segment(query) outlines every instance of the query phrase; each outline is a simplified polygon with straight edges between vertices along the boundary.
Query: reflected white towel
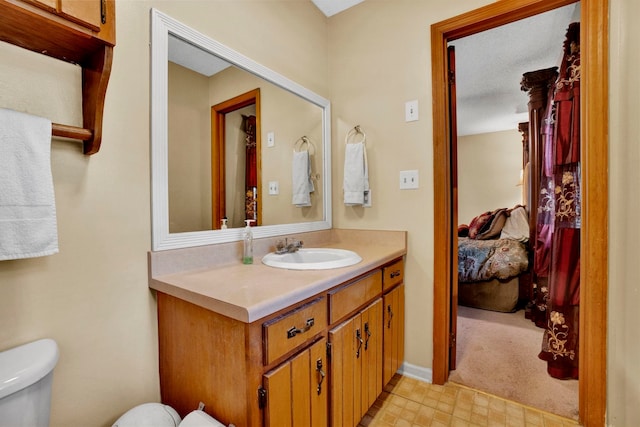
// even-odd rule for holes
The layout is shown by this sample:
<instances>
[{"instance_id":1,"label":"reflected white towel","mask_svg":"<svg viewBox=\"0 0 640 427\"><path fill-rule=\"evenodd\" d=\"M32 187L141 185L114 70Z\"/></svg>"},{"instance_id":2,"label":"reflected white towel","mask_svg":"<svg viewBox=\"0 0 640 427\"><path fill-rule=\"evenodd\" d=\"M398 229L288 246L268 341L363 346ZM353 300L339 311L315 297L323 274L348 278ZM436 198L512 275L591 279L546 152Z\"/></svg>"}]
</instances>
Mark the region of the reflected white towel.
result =
<instances>
[{"instance_id":1,"label":"reflected white towel","mask_svg":"<svg viewBox=\"0 0 640 427\"><path fill-rule=\"evenodd\" d=\"M310 193L314 191L314 186L311 180L311 170L309 152L307 151L293 152L292 171L292 203L298 207L302 207L311 206L311 197Z\"/></svg>"},{"instance_id":2,"label":"reflected white towel","mask_svg":"<svg viewBox=\"0 0 640 427\"><path fill-rule=\"evenodd\" d=\"M0 260L18 259L50 255L58 252L58 240L53 182L50 163L51 141L51 120L5 109L0 109Z\"/></svg>"},{"instance_id":3,"label":"reflected white towel","mask_svg":"<svg viewBox=\"0 0 640 427\"><path fill-rule=\"evenodd\" d=\"M344 196L344 203L347 205L363 205L365 201L365 192L369 191L368 170L367 157L364 143L350 143L346 145L344 169L344 180L343 184Z\"/></svg>"}]
</instances>

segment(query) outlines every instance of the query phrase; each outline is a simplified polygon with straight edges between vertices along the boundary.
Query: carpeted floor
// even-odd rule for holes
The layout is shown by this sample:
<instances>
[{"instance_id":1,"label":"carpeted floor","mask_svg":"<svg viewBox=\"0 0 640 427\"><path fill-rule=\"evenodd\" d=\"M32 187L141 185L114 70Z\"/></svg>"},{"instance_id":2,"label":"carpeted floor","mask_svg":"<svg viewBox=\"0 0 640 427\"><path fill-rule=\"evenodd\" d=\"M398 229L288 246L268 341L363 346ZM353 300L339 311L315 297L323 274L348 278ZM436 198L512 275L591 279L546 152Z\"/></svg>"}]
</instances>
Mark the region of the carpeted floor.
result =
<instances>
[{"instance_id":1,"label":"carpeted floor","mask_svg":"<svg viewBox=\"0 0 640 427\"><path fill-rule=\"evenodd\" d=\"M537 357L542 341L542 329L537 328L532 322L525 318L522 310L515 313L501 313L459 306L458 310L457 343L457 369L451 372L449 380L469 387L569 418L578 419L578 380L556 380L546 373L546 363Z\"/></svg>"}]
</instances>

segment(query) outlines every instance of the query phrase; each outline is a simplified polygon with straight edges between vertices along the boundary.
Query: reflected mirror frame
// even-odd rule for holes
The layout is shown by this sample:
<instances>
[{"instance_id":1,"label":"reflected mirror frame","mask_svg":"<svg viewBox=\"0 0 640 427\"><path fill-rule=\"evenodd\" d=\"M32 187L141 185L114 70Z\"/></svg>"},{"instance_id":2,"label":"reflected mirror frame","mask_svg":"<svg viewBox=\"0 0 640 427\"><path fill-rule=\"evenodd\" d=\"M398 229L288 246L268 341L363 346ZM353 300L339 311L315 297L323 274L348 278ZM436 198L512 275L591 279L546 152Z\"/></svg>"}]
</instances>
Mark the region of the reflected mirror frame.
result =
<instances>
[{"instance_id":1,"label":"reflected mirror frame","mask_svg":"<svg viewBox=\"0 0 640 427\"><path fill-rule=\"evenodd\" d=\"M231 242L242 240L242 228L174 233L169 233L168 182L168 73L167 69L168 55L168 38L171 34L232 64L280 87L322 108L323 148L322 180L323 188L323 221L318 221L253 227L254 238L261 238L328 229L332 228L331 207L331 127L330 102L326 99L264 66L179 22L156 9L151 8L151 177L152 251L157 251Z\"/></svg>"}]
</instances>

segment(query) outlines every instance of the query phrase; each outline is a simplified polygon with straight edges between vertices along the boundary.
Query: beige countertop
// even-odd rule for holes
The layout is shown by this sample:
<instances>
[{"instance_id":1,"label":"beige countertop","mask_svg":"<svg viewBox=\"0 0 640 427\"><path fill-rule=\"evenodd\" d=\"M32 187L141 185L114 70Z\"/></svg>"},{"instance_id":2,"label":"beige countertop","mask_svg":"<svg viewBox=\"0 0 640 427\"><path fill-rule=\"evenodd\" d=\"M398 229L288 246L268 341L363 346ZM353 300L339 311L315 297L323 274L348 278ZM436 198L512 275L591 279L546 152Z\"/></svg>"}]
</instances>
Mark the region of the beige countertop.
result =
<instances>
[{"instance_id":1,"label":"beige countertop","mask_svg":"<svg viewBox=\"0 0 640 427\"><path fill-rule=\"evenodd\" d=\"M290 270L270 267L261 263L262 256L272 250L275 239L263 239L254 246L254 264L246 265L242 264L239 256L234 257L222 252L228 251L235 255L241 242L204 248L189 248L187 255L179 250L149 253L150 273L149 286L153 289L176 297L240 321L250 323L290 306L375 269L406 254L406 231L333 230L301 234L296 236L304 241L306 247L328 247L352 250L362 256L362 261L352 266L325 270ZM187 259L192 261L182 269L178 264ZM211 263L198 262L202 259L212 259ZM207 256L212 250L216 250L215 255Z\"/></svg>"}]
</instances>

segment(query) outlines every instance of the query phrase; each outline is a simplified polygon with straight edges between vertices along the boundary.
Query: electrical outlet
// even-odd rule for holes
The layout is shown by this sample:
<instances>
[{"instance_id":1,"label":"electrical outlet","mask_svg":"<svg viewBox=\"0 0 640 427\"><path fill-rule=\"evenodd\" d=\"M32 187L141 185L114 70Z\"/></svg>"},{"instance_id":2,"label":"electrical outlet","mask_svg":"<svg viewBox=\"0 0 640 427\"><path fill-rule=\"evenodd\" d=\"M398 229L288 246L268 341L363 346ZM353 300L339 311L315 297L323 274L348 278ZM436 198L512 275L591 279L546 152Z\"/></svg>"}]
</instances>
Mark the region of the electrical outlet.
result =
<instances>
[{"instance_id":1,"label":"electrical outlet","mask_svg":"<svg viewBox=\"0 0 640 427\"><path fill-rule=\"evenodd\" d=\"M406 122L417 121L419 117L418 112L418 101L416 100L412 100L414 101L409 101L405 103L405 120Z\"/></svg>"},{"instance_id":2,"label":"electrical outlet","mask_svg":"<svg viewBox=\"0 0 640 427\"><path fill-rule=\"evenodd\" d=\"M419 176L417 170L406 170L404 171L400 171L400 189L417 189L419 186Z\"/></svg>"},{"instance_id":3,"label":"electrical outlet","mask_svg":"<svg viewBox=\"0 0 640 427\"><path fill-rule=\"evenodd\" d=\"M269 181L268 188L269 195L278 195L279 193L279 185L278 181Z\"/></svg>"}]
</instances>

